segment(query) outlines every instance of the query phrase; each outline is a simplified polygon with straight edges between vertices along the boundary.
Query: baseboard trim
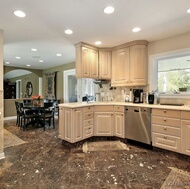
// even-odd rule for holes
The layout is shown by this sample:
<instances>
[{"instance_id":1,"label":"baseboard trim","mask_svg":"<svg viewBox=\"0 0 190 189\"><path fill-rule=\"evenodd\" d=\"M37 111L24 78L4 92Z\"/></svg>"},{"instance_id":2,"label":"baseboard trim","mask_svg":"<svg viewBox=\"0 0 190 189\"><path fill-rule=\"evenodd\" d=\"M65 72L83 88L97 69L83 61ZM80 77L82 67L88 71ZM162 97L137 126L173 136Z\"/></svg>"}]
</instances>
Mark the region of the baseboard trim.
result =
<instances>
[{"instance_id":1,"label":"baseboard trim","mask_svg":"<svg viewBox=\"0 0 190 189\"><path fill-rule=\"evenodd\" d=\"M17 119L17 116L12 116L10 117L4 117L4 121L9 120L13 120Z\"/></svg>"},{"instance_id":2,"label":"baseboard trim","mask_svg":"<svg viewBox=\"0 0 190 189\"><path fill-rule=\"evenodd\" d=\"M0 159L4 159L5 157L5 155L3 151L1 154L0 152Z\"/></svg>"}]
</instances>

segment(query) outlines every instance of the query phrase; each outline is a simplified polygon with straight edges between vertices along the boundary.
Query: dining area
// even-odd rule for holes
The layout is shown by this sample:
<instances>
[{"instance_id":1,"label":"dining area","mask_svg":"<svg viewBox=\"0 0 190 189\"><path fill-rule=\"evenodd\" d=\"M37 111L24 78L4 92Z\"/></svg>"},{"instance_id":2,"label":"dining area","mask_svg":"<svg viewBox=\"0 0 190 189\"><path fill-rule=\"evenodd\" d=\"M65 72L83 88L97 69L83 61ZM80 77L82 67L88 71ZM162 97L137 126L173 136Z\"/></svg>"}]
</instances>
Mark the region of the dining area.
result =
<instances>
[{"instance_id":1,"label":"dining area","mask_svg":"<svg viewBox=\"0 0 190 189\"><path fill-rule=\"evenodd\" d=\"M24 99L21 101L15 101L16 117L16 124L21 130L25 131L30 127L41 128L45 131L46 128L55 128L55 118L58 114L58 104L61 102L58 100L53 100L43 99L43 97L39 95L35 96L34 96L30 99Z\"/></svg>"}]
</instances>

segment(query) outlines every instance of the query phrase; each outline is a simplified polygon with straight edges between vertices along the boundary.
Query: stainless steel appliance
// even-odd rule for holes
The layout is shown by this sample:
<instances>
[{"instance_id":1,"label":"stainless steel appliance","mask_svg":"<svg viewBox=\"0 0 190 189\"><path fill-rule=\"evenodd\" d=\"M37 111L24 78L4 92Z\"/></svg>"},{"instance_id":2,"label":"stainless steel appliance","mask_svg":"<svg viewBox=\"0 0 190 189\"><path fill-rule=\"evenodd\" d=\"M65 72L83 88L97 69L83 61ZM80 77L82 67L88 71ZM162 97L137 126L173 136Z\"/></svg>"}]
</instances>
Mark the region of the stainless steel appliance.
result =
<instances>
[{"instance_id":1,"label":"stainless steel appliance","mask_svg":"<svg viewBox=\"0 0 190 189\"><path fill-rule=\"evenodd\" d=\"M138 107L131 107L131 106L125 108L125 138L140 142L151 145L152 141L151 140L151 110L150 108Z\"/></svg>"}]
</instances>

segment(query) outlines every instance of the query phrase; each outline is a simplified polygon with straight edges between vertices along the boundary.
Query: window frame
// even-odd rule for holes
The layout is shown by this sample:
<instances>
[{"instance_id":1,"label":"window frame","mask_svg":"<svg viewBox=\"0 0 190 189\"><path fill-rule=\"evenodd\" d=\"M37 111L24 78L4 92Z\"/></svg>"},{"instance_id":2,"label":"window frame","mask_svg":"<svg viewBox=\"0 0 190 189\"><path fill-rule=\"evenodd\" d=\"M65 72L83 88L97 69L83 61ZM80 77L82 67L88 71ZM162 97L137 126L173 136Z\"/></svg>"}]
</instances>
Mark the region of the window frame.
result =
<instances>
[{"instance_id":1,"label":"window frame","mask_svg":"<svg viewBox=\"0 0 190 189\"><path fill-rule=\"evenodd\" d=\"M148 77L149 83L149 91L155 91L157 88L157 84L158 76L157 71L158 73L158 68L157 64L159 60L162 60L168 58L172 58L182 56L190 55L190 48L187 48L183 49L172 51L167 52L163 53L154 54L149 56L149 79ZM168 93L164 94L159 94L160 98L177 98L190 99L190 92L179 92L179 94Z\"/></svg>"}]
</instances>

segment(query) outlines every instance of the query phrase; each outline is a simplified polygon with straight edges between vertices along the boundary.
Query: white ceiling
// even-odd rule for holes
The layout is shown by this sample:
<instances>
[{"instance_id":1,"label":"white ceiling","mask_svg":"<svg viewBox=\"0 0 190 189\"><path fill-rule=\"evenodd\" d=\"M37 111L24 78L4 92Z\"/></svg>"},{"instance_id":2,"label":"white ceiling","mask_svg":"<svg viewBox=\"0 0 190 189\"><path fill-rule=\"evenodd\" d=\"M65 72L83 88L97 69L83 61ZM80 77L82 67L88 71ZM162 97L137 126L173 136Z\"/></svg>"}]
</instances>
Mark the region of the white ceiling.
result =
<instances>
[{"instance_id":1,"label":"white ceiling","mask_svg":"<svg viewBox=\"0 0 190 189\"><path fill-rule=\"evenodd\" d=\"M94 42L98 40L102 41L101 47L109 47L114 46L135 40L142 39L148 40L149 42L188 32L190 31L190 15L186 12L190 7L190 0L101 0L27 0L0 0L0 29L4 30L4 61L10 61L10 66L25 67L29 63L33 69L44 69L68 63L75 62L75 51L74 44L81 41L94 45ZM114 14L107 15L103 13L103 9L109 5L113 6L115 10ZM23 10L26 14L26 18L18 18L12 13L16 10ZM141 31L137 33L131 32L132 28L137 26L141 27ZM65 35L64 30L69 28L75 32L71 35ZM32 52L30 48L37 48L38 52ZM61 53L62 57L57 57L55 53ZM15 59L16 56L21 56L20 60ZM39 63L40 58L45 62Z\"/></svg>"}]
</instances>

